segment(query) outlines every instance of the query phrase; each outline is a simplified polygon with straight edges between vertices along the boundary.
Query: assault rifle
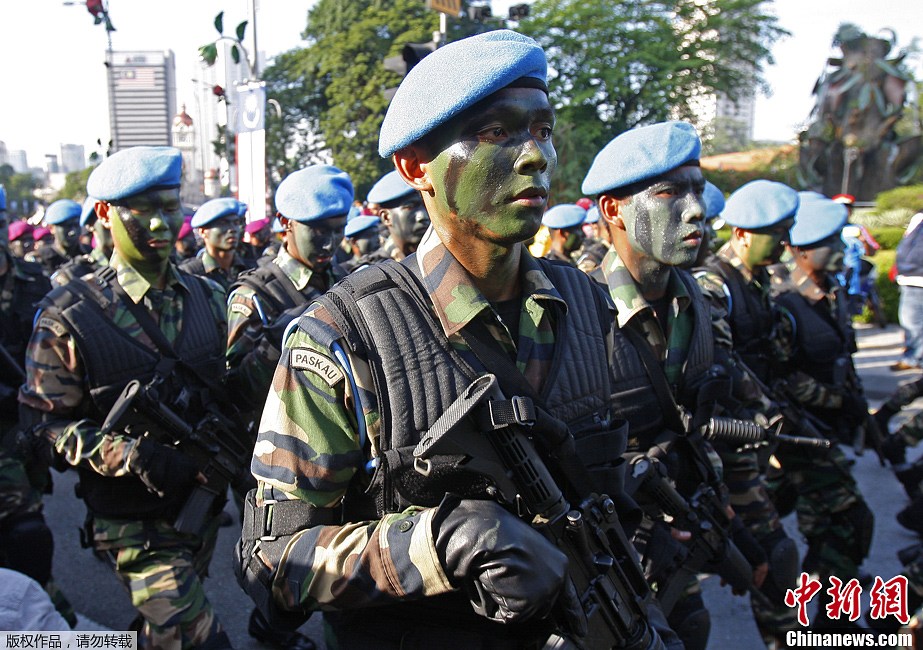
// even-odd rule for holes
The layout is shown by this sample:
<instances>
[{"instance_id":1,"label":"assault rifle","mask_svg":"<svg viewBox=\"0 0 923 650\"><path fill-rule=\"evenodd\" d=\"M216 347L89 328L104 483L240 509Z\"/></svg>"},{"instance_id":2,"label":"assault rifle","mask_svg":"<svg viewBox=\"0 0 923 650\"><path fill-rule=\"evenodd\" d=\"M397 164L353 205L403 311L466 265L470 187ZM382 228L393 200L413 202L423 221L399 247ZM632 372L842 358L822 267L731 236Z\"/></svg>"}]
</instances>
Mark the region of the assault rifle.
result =
<instances>
[{"instance_id":1,"label":"assault rifle","mask_svg":"<svg viewBox=\"0 0 923 650\"><path fill-rule=\"evenodd\" d=\"M851 356L844 356L838 360L835 380L839 378L840 371L844 376L842 384L846 393L842 399L852 399L861 405L866 414L857 428L852 441L854 452L861 456L865 448L870 447L874 450L882 467L886 466L883 448L883 436L877 420L869 411L868 403L865 397L862 382L858 375L853 362Z\"/></svg>"},{"instance_id":2,"label":"assault rifle","mask_svg":"<svg viewBox=\"0 0 923 650\"><path fill-rule=\"evenodd\" d=\"M416 471L428 475L432 457L443 455L462 455L464 467L488 478L492 484L491 492L568 556L568 577L572 581L586 618L586 627L559 616L555 619L557 631L546 641L545 648L624 648L634 650L662 650L663 642L648 621L643 601L650 593L636 556L623 532L611 497L593 491L585 469L575 455L573 437L564 424L536 409L528 396L505 400L494 375L488 374L476 379L423 436L413 453ZM539 445L555 473L562 477L568 492L579 496L576 503L569 503L535 446ZM489 613L492 603L484 596L474 606L476 610Z\"/></svg>"},{"instance_id":3,"label":"assault rifle","mask_svg":"<svg viewBox=\"0 0 923 650\"><path fill-rule=\"evenodd\" d=\"M163 402L164 380L159 373L148 383L143 385L137 380L130 381L112 407L102 425L101 431L105 435L115 430L124 430L130 434L148 437L160 444L176 447L195 461L208 482L204 484L197 483L183 505L174 523L175 529L182 533L201 534L212 516L216 502L225 498L228 486L237 479L252 455L252 443L240 432L246 432L246 427L221 412L214 402L208 404L202 417L192 424Z\"/></svg>"}]
</instances>

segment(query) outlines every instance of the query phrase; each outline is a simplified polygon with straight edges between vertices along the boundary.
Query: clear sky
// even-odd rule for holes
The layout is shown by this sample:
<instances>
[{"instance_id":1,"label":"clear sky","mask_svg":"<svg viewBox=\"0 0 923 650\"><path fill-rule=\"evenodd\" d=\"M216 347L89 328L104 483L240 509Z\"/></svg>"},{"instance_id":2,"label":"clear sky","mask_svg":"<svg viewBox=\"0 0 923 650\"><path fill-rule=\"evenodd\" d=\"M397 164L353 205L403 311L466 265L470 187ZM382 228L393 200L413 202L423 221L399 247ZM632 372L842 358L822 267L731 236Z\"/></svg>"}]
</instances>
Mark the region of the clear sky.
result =
<instances>
[{"instance_id":1,"label":"clear sky","mask_svg":"<svg viewBox=\"0 0 923 650\"><path fill-rule=\"evenodd\" d=\"M0 138L10 150L26 149L31 166L42 166L45 153L60 154L60 143L84 144L87 154L96 149L95 139L108 137L107 94L104 67L106 36L83 6L64 6L61 0L8 0L0 4L0 62L3 72L3 89L0 98ZM757 99L755 138L759 139L789 140L812 107L811 89L831 51L830 43L840 21L853 21L870 34L889 26L896 30L900 47L909 44L914 34L923 37L923 4L917 0L776 0L771 6L792 35L778 42L773 50L776 63L765 71L773 96ZM109 0L110 15L117 30L113 35L114 50L173 50L176 58L177 102L194 106L192 79L199 75L197 48L217 35L211 22L218 11L225 10L226 33L247 16L247 0ZM300 45L308 9L315 0L258 0L258 46L270 56ZM504 15L513 0L493 0L494 15ZM923 66L917 57L913 67L918 77L923 77Z\"/></svg>"}]
</instances>

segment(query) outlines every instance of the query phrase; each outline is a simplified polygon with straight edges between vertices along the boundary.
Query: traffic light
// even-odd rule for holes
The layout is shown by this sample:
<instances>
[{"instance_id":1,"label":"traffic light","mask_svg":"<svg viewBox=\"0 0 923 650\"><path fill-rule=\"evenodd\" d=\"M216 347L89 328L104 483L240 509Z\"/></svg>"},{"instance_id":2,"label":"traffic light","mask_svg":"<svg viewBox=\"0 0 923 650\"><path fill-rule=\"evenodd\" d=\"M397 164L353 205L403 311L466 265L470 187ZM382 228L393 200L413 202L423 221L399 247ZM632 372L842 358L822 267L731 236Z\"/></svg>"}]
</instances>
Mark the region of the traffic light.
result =
<instances>
[{"instance_id":1,"label":"traffic light","mask_svg":"<svg viewBox=\"0 0 923 650\"><path fill-rule=\"evenodd\" d=\"M435 50L438 45L434 42L428 42L426 43L408 43L403 46L400 55L385 58L383 62L384 68L401 76L404 76L426 56ZM390 101L396 91L396 88L390 88L383 91L384 96Z\"/></svg>"}]
</instances>

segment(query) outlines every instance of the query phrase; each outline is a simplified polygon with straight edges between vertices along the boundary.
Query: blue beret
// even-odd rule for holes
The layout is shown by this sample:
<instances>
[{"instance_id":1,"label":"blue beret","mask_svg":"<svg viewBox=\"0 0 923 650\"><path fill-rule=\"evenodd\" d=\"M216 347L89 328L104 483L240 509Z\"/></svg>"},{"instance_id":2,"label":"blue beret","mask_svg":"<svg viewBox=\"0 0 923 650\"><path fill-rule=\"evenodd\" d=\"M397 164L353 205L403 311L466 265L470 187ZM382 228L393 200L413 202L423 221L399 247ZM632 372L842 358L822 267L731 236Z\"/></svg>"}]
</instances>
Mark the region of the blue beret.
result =
<instances>
[{"instance_id":1,"label":"blue beret","mask_svg":"<svg viewBox=\"0 0 923 650\"><path fill-rule=\"evenodd\" d=\"M154 188L171 188L180 186L182 170L182 156L177 148L161 146L138 146L119 151L106 159L91 173L87 183L88 194L106 202L116 202Z\"/></svg>"},{"instance_id":2,"label":"blue beret","mask_svg":"<svg viewBox=\"0 0 923 650\"><path fill-rule=\"evenodd\" d=\"M362 215L349 220L344 231L344 237L351 237L373 226L377 226L381 221L378 217L366 215Z\"/></svg>"},{"instance_id":3,"label":"blue beret","mask_svg":"<svg viewBox=\"0 0 923 650\"><path fill-rule=\"evenodd\" d=\"M44 216L45 225L59 225L72 219L79 219L82 209L81 205L74 201L69 199L61 199L51 204L47 209Z\"/></svg>"},{"instance_id":4,"label":"blue beret","mask_svg":"<svg viewBox=\"0 0 923 650\"><path fill-rule=\"evenodd\" d=\"M706 180L703 197L706 207L705 219L711 219L716 217L721 214L725 206L725 198L723 192L717 186Z\"/></svg>"},{"instance_id":5,"label":"blue beret","mask_svg":"<svg viewBox=\"0 0 923 650\"><path fill-rule=\"evenodd\" d=\"M0 210L6 210L7 206L7 200L6 193L4 187L0 184Z\"/></svg>"},{"instance_id":6,"label":"blue beret","mask_svg":"<svg viewBox=\"0 0 923 650\"><path fill-rule=\"evenodd\" d=\"M544 213L542 220L542 224L549 228L556 229L562 229L569 228L580 225L585 221L587 214L586 210L575 204L560 204L551 208Z\"/></svg>"},{"instance_id":7,"label":"blue beret","mask_svg":"<svg viewBox=\"0 0 923 650\"><path fill-rule=\"evenodd\" d=\"M769 227L793 216L799 205L799 195L795 190L782 183L761 179L744 184L728 198L722 217L731 226L752 230Z\"/></svg>"},{"instance_id":8,"label":"blue beret","mask_svg":"<svg viewBox=\"0 0 923 650\"><path fill-rule=\"evenodd\" d=\"M271 230L274 233L280 233L284 232L284 228L281 221L278 217L274 217L272 221Z\"/></svg>"},{"instance_id":9,"label":"blue beret","mask_svg":"<svg viewBox=\"0 0 923 650\"><path fill-rule=\"evenodd\" d=\"M410 70L399 86L389 106L380 131L379 155L387 157L418 140L471 106L522 78L535 79L538 87L546 87L547 65L544 51L533 39L509 30L495 30L450 43L426 56Z\"/></svg>"},{"instance_id":10,"label":"blue beret","mask_svg":"<svg viewBox=\"0 0 923 650\"><path fill-rule=\"evenodd\" d=\"M326 165L315 165L292 173L283 180L276 191L275 204L278 212L292 220L304 223L339 216L346 216L352 206L354 195L353 185L348 174L335 167Z\"/></svg>"},{"instance_id":11,"label":"blue beret","mask_svg":"<svg viewBox=\"0 0 923 650\"><path fill-rule=\"evenodd\" d=\"M834 234L839 233L847 222L848 216L848 208L843 204L823 197L805 196L804 192L799 194L801 200L795 216L795 221L790 233L790 245L795 246L806 246L821 241Z\"/></svg>"},{"instance_id":12,"label":"blue beret","mask_svg":"<svg viewBox=\"0 0 923 650\"><path fill-rule=\"evenodd\" d=\"M362 215L362 210L355 204L351 206L347 215L347 222L351 221L355 218Z\"/></svg>"},{"instance_id":13,"label":"blue beret","mask_svg":"<svg viewBox=\"0 0 923 650\"><path fill-rule=\"evenodd\" d=\"M95 210L95 206L97 202L96 198L90 196L85 199L82 208L79 221L81 227L85 227L88 223L95 222L96 218Z\"/></svg>"},{"instance_id":14,"label":"blue beret","mask_svg":"<svg viewBox=\"0 0 923 650\"><path fill-rule=\"evenodd\" d=\"M238 217L240 202L233 198L229 197L222 197L209 200L201 206L194 214L190 224L192 228L199 228L206 227L215 220L228 216Z\"/></svg>"},{"instance_id":15,"label":"blue beret","mask_svg":"<svg viewBox=\"0 0 923 650\"><path fill-rule=\"evenodd\" d=\"M386 174L376 182L369 192L367 199L369 203L382 204L387 203L416 192L416 189L407 184L398 172L395 170Z\"/></svg>"},{"instance_id":16,"label":"blue beret","mask_svg":"<svg viewBox=\"0 0 923 650\"><path fill-rule=\"evenodd\" d=\"M241 201L237 201L238 205L238 209L237 210L238 216L243 217L245 216L248 210L249 205Z\"/></svg>"},{"instance_id":17,"label":"blue beret","mask_svg":"<svg viewBox=\"0 0 923 650\"><path fill-rule=\"evenodd\" d=\"M600 215L598 207L594 205L587 210L586 214L586 218L584 223L591 224L597 223L600 219Z\"/></svg>"},{"instance_id":18,"label":"blue beret","mask_svg":"<svg viewBox=\"0 0 923 650\"><path fill-rule=\"evenodd\" d=\"M582 184L582 193L590 195L596 195L637 182L656 177L689 162L698 160L701 148L701 143L694 126L685 122L672 121L645 126L624 132L609 142L596 156Z\"/></svg>"}]
</instances>

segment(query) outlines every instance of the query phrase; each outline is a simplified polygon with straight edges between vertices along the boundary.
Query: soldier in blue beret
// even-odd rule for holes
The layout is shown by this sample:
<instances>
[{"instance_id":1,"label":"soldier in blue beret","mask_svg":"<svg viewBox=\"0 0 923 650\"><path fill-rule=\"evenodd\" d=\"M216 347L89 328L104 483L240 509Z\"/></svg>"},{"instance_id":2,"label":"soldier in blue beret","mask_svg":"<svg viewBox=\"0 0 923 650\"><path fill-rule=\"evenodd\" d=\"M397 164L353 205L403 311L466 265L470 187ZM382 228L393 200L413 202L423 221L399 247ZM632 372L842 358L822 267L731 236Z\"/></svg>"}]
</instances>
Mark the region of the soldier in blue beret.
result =
<instances>
[{"instance_id":1,"label":"soldier in blue beret","mask_svg":"<svg viewBox=\"0 0 923 650\"><path fill-rule=\"evenodd\" d=\"M606 285L616 305L619 330L628 341L614 370L621 386L631 387L620 400L619 416L628 419L632 437L631 451L644 455L654 444L662 444L662 430L679 427L676 403L695 420L704 421L719 407L725 415L747 419L752 415L739 406L755 403L752 382L732 381L737 394L701 399L721 376L742 377L729 347L714 335L712 311L688 269L696 259L703 240L706 209L704 201L705 180L699 167L700 141L694 128L684 122L667 122L634 129L613 139L597 156L584 182L584 191L598 192L597 203L601 219L609 231L612 249L604 259L596 276ZM682 463L673 477L680 486L716 485L728 495L735 517L725 522L727 534L752 567L752 575L742 575L743 585L763 586L769 572L768 551L781 542L797 554L794 543L786 537L761 479L755 453L741 454L715 443L723 464ZM688 649L706 647L710 624L697 581L692 581L668 613L670 622ZM775 589L776 608L754 607L754 612L764 636L784 638L784 630L770 624L774 608L796 622L781 600L784 590ZM639 542L646 555L669 553L671 535L662 533L665 526L662 515L650 519L651 529L659 535ZM665 404L642 360L649 355L661 363L662 385L672 387L673 399ZM672 453L707 459L716 455L710 444L700 441L691 455L686 446L677 446ZM669 585L660 580L660 588L669 594Z\"/></svg>"},{"instance_id":2,"label":"soldier in blue beret","mask_svg":"<svg viewBox=\"0 0 923 650\"><path fill-rule=\"evenodd\" d=\"M349 273L365 264L374 263L376 255L382 245L382 239L380 233L381 220L378 216L364 215L353 217L347 224L344 235L344 244L349 247L350 258L340 265Z\"/></svg>"},{"instance_id":3,"label":"soldier in blue beret","mask_svg":"<svg viewBox=\"0 0 923 650\"><path fill-rule=\"evenodd\" d=\"M706 207L705 219L703 226L703 239L694 267L699 268L708 265L715 252L721 246L714 227L719 223L723 225L724 221L717 221L725 206L725 198L723 192L710 181L706 180L703 196L703 201Z\"/></svg>"},{"instance_id":4,"label":"soldier in blue beret","mask_svg":"<svg viewBox=\"0 0 923 650\"><path fill-rule=\"evenodd\" d=\"M377 215L388 232L388 236L378 249L356 265L371 264L386 259L400 260L416 251L430 224L430 219L419 191L408 184L396 170L387 173L372 187L367 198L369 206L373 214Z\"/></svg>"},{"instance_id":5,"label":"soldier in blue beret","mask_svg":"<svg viewBox=\"0 0 923 650\"><path fill-rule=\"evenodd\" d=\"M572 429L584 463L600 470L592 491L619 494L622 480L602 469L617 463L625 439L608 421L610 382L607 360L612 313L602 289L573 267L533 258L524 245L539 229L557 157L551 140L555 116L547 95L545 54L534 40L508 30L497 30L448 44L422 59L406 76L390 104L381 129L379 154L391 158L402 180L420 194L432 224L413 255L361 268L312 305L289 329L264 410L251 468L259 486L248 503L247 521L264 521L280 501L304 515L269 541L245 529L239 549L244 584L256 601L289 616L316 609L323 610L331 640L339 647L542 647L552 632L579 638L584 614L575 610L565 594L568 559L552 542L494 499L449 458L413 459L413 449L477 376L499 372L506 397L528 394ZM636 594L618 606L641 644L661 645L645 618L643 577ZM556 602L574 618L547 616ZM639 569L622 545L625 570ZM588 648L607 644L596 637L583 640ZM477 612L468 600L470 593L480 593Z\"/></svg>"},{"instance_id":6,"label":"soldier in blue beret","mask_svg":"<svg viewBox=\"0 0 923 650\"><path fill-rule=\"evenodd\" d=\"M81 254L80 241L81 228L79 222L81 211L81 205L69 199L61 199L53 203L47 208L44 219L45 224L50 230L53 236L53 242L51 246L46 246L39 250L37 257L42 266L45 273L49 277L60 267Z\"/></svg>"},{"instance_id":7,"label":"soldier in blue beret","mask_svg":"<svg viewBox=\"0 0 923 650\"><path fill-rule=\"evenodd\" d=\"M575 204L559 204L549 209L543 217L542 224L549 229L551 248L544 258L570 264L574 264L573 256L583 245L585 238L583 230L583 224L586 218L586 210Z\"/></svg>"},{"instance_id":8,"label":"soldier in blue beret","mask_svg":"<svg viewBox=\"0 0 923 650\"><path fill-rule=\"evenodd\" d=\"M743 185L728 198L722 216L732 228L730 240L717 252L715 261L696 277L715 308L726 316L735 351L754 375L769 389L768 397L774 402L797 405L791 408L844 408L843 394L829 390L830 386L798 368L799 338L806 330L794 327L794 316L771 295L770 266L777 263L792 235L797 212L804 217L829 200L797 192L782 183L760 179ZM874 518L852 477L847 460L837 446L807 454L792 445L780 445L774 455L778 463L769 473L770 494L783 514L793 509L798 513L799 528L809 545L801 566L805 572L818 574L823 582L832 575L844 581L859 576L859 566L868 552ZM843 623L828 618L822 603L813 622L815 630L836 628ZM808 415L799 412L788 424L798 433ZM804 220L797 233L813 230ZM814 437L820 434L806 429L802 433Z\"/></svg>"},{"instance_id":9,"label":"soldier in blue beret","mask_svg":"<svg viewBox=\"0 0 923 650\"><path fill-rule=\"evenodd\" d=\"M230 648L230 643L204 591L203 582L216 540L218 517L225 503L212 449L198 447L176 430L180 443L162 435L141 415L136 402L105 431L100 427L131 380L157 389L149 399L170 408L192 428L208 419L206 414L223 409L232 420L231 405L216 402L224 393L226 326L224 293L215 283L181 272L169 259L183 219L180 201L181 153L169 147L139 147L121 150L104 160L88 177L88 194L97 198L96 217L112 234L114 247L109 266L52 290L41 302L26 352L26 378L18 394L23 424L61 465L74 467L80 476L81 494L89 510L88 536L97 555L111 562L139 613L141 647ZM205 481L219 494L181 530L177 528L178 515ZM238 434L229 429L221 432L229 438Z\"/></svg>"},{"instance_id":10,"label":"soldier in blue beret","mask_svg":"<svg viewBox=\"0 0 923 650\"><path fill-rule=\"evenodd\" d=\"M208 200L193 215L190 225L198 234L204 244L203 248L197 256L181 263L180 268L188 273L211 279L227 290L241 273L255 266L255 262L246 258L238 252L244 225L241 209L246 213L246 206L230 196Z\"/></svg>"},{"instance_id":11,"label":"soldier in blue beret","mask_svg":"<svg viewBox=\"0 0 923 650\"><path fill-rule=\"evenodd\" d=\"M92 237L92 247L89 253L83 254L73 258L59 268L51 277L52 286L61 286L66 284L74 277L81 277L108 265L108 261L113 251L113 243L111 231L102 224L97 218L95 210L97 200L89 196L84 202L80 216L80 225L84 232L88 232Z\"/></svg>"}]
</instances>

